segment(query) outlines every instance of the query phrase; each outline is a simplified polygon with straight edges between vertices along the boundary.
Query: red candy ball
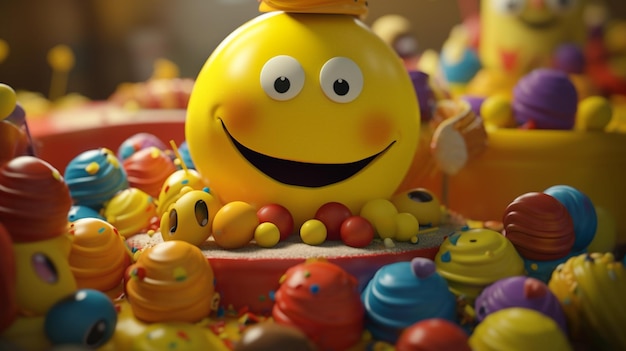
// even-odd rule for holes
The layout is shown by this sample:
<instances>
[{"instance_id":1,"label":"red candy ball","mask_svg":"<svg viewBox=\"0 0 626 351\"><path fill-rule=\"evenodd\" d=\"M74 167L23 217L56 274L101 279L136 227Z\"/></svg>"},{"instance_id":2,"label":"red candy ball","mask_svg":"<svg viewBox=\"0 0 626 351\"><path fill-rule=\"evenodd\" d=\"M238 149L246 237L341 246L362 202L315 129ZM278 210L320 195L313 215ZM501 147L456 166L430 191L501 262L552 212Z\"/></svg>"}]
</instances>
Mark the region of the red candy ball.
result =
<instances>
[{"instance_id":1,"label":"red candy ball","mask_svg":"<svg viewBox=\"0 0 626 351\"><path fill-rule=\"evenodd\" d=\"M471 349L468 343L468 336L459 326L447 320L435 318L420 321L405 329L399 338L395 346L397 351L470 351Z\"/></svg>"},{"instance_id":2,"label":"red candy ball","mask_svg":"<svg viewBox=\"0 0 626 351\"><path fill-rule=\"evenodd\" d=\"M292 234L294 229L294 221L292 216L290 212L284 206L277 204L270 204L263 206L257 211L257 215L259 223L270 222L274 224L278 227L280 234L280 241L284 240Z\"/></svg>"},{"instance_id":3,"label":"red candy ball","mask_svg":"<svg viewBox=\"0 0 626 351\"><path fill-rule=\"evenodd\" d=\"M327 230L327 240L340 240L341 238L340 229L344 221L352 215L352 214L349 208L343 204L336 202L328 202L320 207L317 211L314 218L321 221L325 226Z\"/></svg>"},{"instance_id":4,"label":"red candy ball","mask_svg":"<svg viewBox=\"0 0 626 351\"><path fill-rule=\"evenodd\" d=\"M340 236L342 241L349 246L358 248L365 247L371 243L375 234L374 228L368 220L360 216L351 216L342 222L340 229Z\"/></svg>"}]
</instances>

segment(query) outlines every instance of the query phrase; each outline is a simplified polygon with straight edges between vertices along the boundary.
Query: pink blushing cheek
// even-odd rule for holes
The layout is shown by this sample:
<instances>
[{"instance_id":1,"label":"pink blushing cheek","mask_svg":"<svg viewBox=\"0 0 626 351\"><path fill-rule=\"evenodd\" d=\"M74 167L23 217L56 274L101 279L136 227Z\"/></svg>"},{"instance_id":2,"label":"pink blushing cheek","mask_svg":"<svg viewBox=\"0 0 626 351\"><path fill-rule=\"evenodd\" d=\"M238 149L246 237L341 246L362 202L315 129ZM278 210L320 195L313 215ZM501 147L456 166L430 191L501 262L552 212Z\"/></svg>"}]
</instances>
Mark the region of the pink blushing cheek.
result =
<instances>
[{"instance_id":1,"label":"pink blushing cheek","mask_svg":"<svg viewBox=\"0 0 626 351\"><path fill-rule=\"evenodd\" d=\"M258 116L257 109L254 103L248 101L235 99L222 104L222 116L220 116L231 134L242 136L249 134L255 130L258 123Z\"/></svg>"},{"instance_id":2,"label":"pink blushing cheek","mask_svg":"<svg viewBox=\"0 0 626 351\"><path fill-rule=\"evenodd\" d=\"M365 145L376 149L380 149L386 147L392 140L392 136L394 124L390 117L382 113L368 115L368 116L363 119L361 126L361 133L362 139Z\"/></svg>"}]
</instances>

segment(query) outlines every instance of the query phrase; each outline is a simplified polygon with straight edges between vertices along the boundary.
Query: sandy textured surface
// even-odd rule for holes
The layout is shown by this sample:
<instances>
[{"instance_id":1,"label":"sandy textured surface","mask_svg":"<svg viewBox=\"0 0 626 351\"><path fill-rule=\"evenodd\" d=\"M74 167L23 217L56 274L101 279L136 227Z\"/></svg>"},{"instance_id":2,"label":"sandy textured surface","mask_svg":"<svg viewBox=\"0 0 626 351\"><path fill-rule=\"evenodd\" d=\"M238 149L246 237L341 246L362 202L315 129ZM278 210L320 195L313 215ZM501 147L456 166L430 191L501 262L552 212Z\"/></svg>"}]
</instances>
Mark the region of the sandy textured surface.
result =
<instances>
[{"instance_id":1,"label":"sandy textured surface","mask_svg":"<svg viewBox=\"0 0 626 351\"><path fill-rule=\"evenodd\" d=\"M303 243L298 235L294 234L284 241L271 248L261 248L253 242L242 248L233 250L227 250L220 248L211 238L200 247L207 257L222 258L259 258L301 258L324 257L328 258L337 257L368 255L379 253L403 252L428 248L437 247L441 244L445 237L450 235L460 228L459 226L447 225L424 230L418 235L418 242L414 244L409 242L393 242L392 246L388 246L380 239L375 239L367 248L355 248L347 246L340 241L328 241L318 246L314 246ZM155 245L163 241L161 234L158 232L152 235L139 234L132 237L127 240L130 246L138 248Z\"/></svg>"}]
</instances>

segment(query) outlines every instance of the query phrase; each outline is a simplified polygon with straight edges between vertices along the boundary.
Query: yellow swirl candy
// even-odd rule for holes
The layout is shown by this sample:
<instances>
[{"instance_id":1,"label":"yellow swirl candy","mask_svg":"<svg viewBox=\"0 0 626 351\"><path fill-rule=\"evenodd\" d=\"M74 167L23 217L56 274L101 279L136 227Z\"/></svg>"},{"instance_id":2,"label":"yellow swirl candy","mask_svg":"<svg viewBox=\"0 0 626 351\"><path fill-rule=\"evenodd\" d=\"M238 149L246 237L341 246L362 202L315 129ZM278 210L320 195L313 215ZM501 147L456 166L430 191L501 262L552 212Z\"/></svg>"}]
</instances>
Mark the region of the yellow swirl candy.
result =
<instances>
[{"instance_id":1,"label":"yellow swirl candy","mask_svg":"<svg viewBox=\"0 0 626 351\"><path fill-rule=\"evenodd\" d=\"M590 253L573 257L556 268L549 283L549 287L560 301L566 315L571 334L577 336L584 334L594 339L594 342L600 342L604 344L610 349L626 349L626 334L622 331L626 323L626 305L623 300L626 295L626 274L623 264L615 260L612 253ZM588 331L589 335L584 333Z\"/></svg>"}]
</instances>

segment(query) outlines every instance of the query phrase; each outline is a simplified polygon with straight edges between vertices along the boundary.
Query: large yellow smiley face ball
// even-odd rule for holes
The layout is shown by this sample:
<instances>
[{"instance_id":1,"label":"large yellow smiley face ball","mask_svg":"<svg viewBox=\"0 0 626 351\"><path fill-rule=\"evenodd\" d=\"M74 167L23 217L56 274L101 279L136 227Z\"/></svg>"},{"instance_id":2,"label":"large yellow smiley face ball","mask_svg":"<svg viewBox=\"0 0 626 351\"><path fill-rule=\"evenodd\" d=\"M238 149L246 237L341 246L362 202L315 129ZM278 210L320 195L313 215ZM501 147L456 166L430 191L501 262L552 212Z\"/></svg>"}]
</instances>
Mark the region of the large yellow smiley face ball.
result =
<instances>
[{"instance_id":1,"label":"large yellow smiley face ball","mask_svg":"<svg viewBox=\"0 0 626 351\"><path fill-rule=\"evenodd\" d=\"M400 60L386 44L355 17L349 15L295 14L273 12L257 17L236 30L218 46L199 73L189 102L186 124L186 138L191 156L197 169L223 203L244 200L257 208L272 203L281 204L291 212L297 225L314 216L317 209L326 202L336 201L345 204L356 214L365 201L375 198L390 198L408 170L417 146L420 119L417 99L410 79Z\"/></svg>"}]
</instances>

